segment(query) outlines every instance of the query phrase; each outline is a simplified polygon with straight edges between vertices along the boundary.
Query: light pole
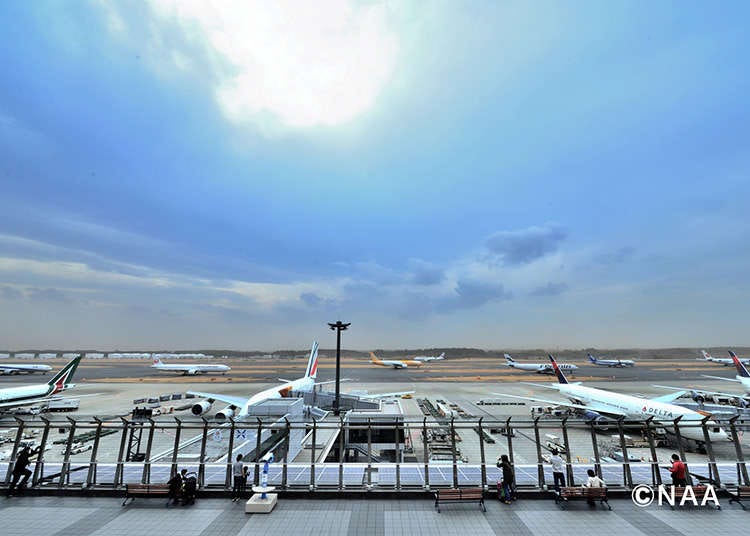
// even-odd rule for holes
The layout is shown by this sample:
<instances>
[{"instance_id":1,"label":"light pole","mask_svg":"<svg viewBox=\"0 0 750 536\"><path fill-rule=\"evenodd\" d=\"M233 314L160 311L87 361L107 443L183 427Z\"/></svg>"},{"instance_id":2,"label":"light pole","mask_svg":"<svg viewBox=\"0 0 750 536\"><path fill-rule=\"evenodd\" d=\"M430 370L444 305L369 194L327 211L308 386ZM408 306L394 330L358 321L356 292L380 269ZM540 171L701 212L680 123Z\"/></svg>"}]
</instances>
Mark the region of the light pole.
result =
<instances>
[{"instance_id":1,"label":"light pole","mask_svg":"<svg viewBox=\"0 0 750 536\"><path fill-rule=\"evenodd\" d=\"M352 323L344 323L339 320L335 323L328 323L331 330L335 330L337 333L336 366L335 392L334 409L334 416L340 416L340 359L341 337L341 332L347 329Z\"/></svg>"}]
</instances>

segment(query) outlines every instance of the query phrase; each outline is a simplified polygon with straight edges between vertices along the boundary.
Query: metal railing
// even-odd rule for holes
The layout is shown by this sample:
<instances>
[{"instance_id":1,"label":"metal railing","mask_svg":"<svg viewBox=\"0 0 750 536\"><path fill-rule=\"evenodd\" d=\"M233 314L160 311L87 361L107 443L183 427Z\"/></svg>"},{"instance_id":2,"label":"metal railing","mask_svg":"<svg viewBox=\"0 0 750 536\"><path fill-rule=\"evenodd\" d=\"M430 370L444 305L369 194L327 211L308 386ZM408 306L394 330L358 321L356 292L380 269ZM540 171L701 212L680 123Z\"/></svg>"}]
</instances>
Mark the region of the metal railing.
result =
<instances>
[{"instance_id":1,"label":"metal railing","mask_svg":"<svg viewBox=\"0 0 750 536\"><path fill-rule=\"evenodd\" d=\"M707 419L700 422L615 421L604 431L597 423L565 417L561 420L507 418L499 419L401 420L377 423L376 417L357 423L341 419L297 423L284 419L273 422L234 420L221 424L204 419L103 420L97 417L54 419L45 417L0 423L0 433L10 447L0 465L6 487L12 477L13 466L23 445L30 442L41 452L33 462L32 486L61 488L118 488L127 483L164 483L182 467L196 470L201 489L230 489L232 480L232 462L238 452L246 453L245 462L252 467L252 484L259 485L262 455L271 450L277 455L269 475L269 482L281 490L408 490L471 485L492 488L501 476L494 460L501 454L507 454L515 470L517 486L544 490L552 478L547 453L557 447L565 457L567 482L582 483L587 469L592 469L611 486L632 487L640 483L662 484L661 468L673 451L688 464L690 476L717 484L750 485L741 440L733 418L728 424L729 441L712 441ZM685 439L687 430L702 430L703 442ZM671 440L667 451L661 445L665 428ZM634 448L646 454L636 460L631 454ZM612 452L622 457L618 462L605 455ZM628 434L639 435L637 448ZM301 437L301 445L292 445L293 437ZM324 447L316 443L322 436L327 438ZM553 439L548 431L561 434ZM383 443L383 437L392 438L388 444ZM52 445L63 445L57 453ZM460 449L472 450L469 456Z\"/></svg>"}]
</instances>

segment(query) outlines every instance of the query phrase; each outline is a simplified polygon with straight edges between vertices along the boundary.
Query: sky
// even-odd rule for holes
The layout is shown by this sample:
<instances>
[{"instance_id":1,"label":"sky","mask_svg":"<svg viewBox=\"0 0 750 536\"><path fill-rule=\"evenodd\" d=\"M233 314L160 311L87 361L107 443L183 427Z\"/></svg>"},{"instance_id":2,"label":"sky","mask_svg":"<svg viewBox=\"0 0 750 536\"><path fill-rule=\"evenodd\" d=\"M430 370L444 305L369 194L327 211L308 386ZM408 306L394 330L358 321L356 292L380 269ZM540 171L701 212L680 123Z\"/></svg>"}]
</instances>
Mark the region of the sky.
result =
<instances>
[{"instance_id":1,"label":"sky","mask_svg":"<svg viewBox=\"0 0 750 536\"><path fill-rule=\"evenodd\" d=\"M748 4L744 2L500 2L256 1L30 2L11 0L0 3L0 340L1 348L206 349L301 349L317 338L325 348L336 344L326 322L351 321L343 346L360 349L468 346L495 349L747 345L750 286L750 141Z\"/></svg>"}]
</instances>

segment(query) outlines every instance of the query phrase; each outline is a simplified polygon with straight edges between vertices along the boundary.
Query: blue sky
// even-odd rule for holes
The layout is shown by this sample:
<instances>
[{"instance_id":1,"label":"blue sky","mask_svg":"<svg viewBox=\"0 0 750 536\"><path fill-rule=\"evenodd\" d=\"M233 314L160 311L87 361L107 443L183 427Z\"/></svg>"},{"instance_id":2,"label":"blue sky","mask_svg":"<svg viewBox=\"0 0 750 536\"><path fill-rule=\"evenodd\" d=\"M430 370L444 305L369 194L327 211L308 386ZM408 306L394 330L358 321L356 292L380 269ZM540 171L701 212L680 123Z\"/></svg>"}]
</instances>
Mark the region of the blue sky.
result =
<instances>
[{"instance_id":1,"label":"blue sky","mask_svg":"<svg viewBox=\"0 0 750 536\"><path fill-rule=\"evenodd\" d=\"M0 338L1 347L258 348L302 347L314 338L333 344L324 323L340 318L354 323L344 340L351 347L477 346L486 348L750 345L746 331L750 259L750 124L747 20L750 10L744 3L538 2L319 2L313 8L297 2L197 3L155 0L146 2L1 2L0 37L4 60L0 76Z\"/></svg>"}]
</instances>

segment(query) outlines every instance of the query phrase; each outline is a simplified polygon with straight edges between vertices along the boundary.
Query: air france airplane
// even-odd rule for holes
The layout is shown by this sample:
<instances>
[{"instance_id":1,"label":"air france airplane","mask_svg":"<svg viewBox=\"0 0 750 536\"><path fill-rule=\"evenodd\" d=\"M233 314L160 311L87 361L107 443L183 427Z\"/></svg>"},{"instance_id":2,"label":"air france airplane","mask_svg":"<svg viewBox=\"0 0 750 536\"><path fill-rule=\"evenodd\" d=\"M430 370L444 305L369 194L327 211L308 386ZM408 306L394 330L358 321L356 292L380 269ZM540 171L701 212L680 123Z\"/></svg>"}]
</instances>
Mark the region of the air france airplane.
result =
<instances>
[{"instance_id":1,"label":"air france airplane","mask_svg":"<svg viewBox=\"0 0 750 536\"><path fill-rule=\"evenodd\" d=\"M602 366L622 368L627 367L633 367L636 363L632 360L608 359L598 359L589 353L588 353L589 360L593 365Z\"/></svg>"},{"instance_id":2,"label":"air france airplane","mask_svg":"<svg viewBox=\"0 0 750 536\"><path fill-rule=\"evenodd\" d=\"M51 366L43 364L18 364L4 363L0 362L0 375L15 375L23 373L30 374L38 372L45 374L53 369Z\"/></svg>"},{"instance_id":3,"label":"air france airplane","mask_svg":"<svg viewBox=\"0 0 750 536\"><path fill-rule=\"evenodd\" d=\"M228 366L223 364L181 364L163 363L159 357L154 357L152 368L166 372L176 372L185 375L194 375L208 373L220 373L224 374L232 369Z\"/></svg>"},{"instance_id":4,"label":"air france airplane","mask_svg":"<svg viewBox=\"0 0 750 536\"><path fill-rule=\"evenodd\" d=\"M32 405L46 401L51 397L65 390L74 386L74 384L70 383L82 357L83 356L79 355L72 360L59 372L45 384L40 384L0 389L0 411L5 411L24 406Z\"/></svg>"},{"instance_id":5,"label":"air france airplane","mask_svg":"<svg viewBox=\"0 0 750 536\"><path fill-rule=\"evenodd\" d=\"M535 372L541 374L555 374L552 365L547 363L520 363L514 360L508 353L504 354L507 366L521 370ZM561 370L573 371L578 369L577 365L560 363L558 366Z\"/></svg>"},{"instance_id":6,"label":"air france airplane","mask_svg":"<svg viewBox=\"0 0 750 536\"><path fill-rule=\"evenodd\" d=\"M558 366L553 356L549 355L551 363L559 383L550 385L530 384L540 387L555 389L572 402L563 402L539 398L518 396L499 393L492 393L497 395L583 410L585 418L599 424L606 424L608 418L622 418L641 421L652 417L666 429L671 429L670 425L676 418L681 417L680 433L684 437L703 443L705 439L702 426L686 426L685 423L700 423L709 414L688 409L671 403L687 391L682 391L659 397L648 399L584 386L579 382L570 383ZM729 439L726 432L714 421L709 420L706 424L710 441Z\"/></svg>"},{"instance_id":7,"label":"air france airplane","mask_svg":"<svg viewBox=\"0 0 750 536\"><path fill-rule=\"evenodd\" d=\"M252 407L266 400L291 397L292 392L311 392L314 386L334 382L324 382L316 383L318 364L318 342L314 341L304 376L295 380L283 380L283 384L262 391L248 398L238 397L228 395L191 391L187 393L206 399L194 404L191 411L195 415L201 415L209 411L216 400L229 405L215 414L215 420L221 422L225 421L230 417L236 416L241 419L247 417Z\"/></svg>"},{"instance_id":8,"label":"air france airplane","mask_svg":"<svg viewBox=\"0 0 750 536\"><path fill-rule=\"evenodd\" d=\"M377 357L374 352L370 352L371 363L381 366L387 367L391 367L395 369L402 369L412 367L420 368L423 364L423 361L409 360L382 360Z\"/></svg>"}]
</instances>

